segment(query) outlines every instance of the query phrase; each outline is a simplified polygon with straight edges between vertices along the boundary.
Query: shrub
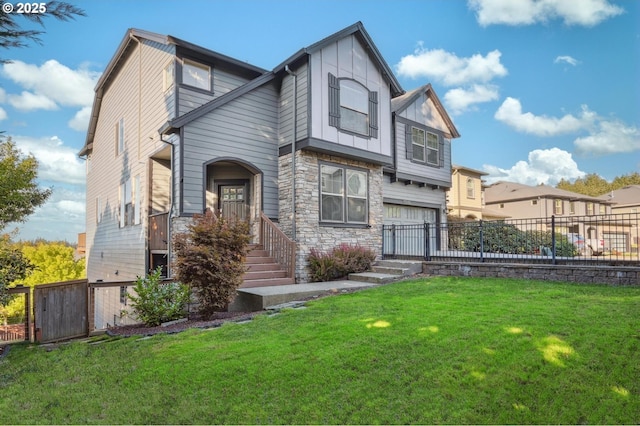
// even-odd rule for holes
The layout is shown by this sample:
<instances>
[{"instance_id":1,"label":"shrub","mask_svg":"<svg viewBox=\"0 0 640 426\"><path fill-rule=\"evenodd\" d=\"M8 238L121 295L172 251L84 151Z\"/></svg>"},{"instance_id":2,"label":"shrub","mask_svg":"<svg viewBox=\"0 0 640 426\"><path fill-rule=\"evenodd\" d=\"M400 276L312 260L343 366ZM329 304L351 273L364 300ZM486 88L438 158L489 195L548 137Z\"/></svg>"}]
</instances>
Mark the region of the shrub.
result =
<instances>
[{"instance_id":1,"label":"shrub","mask_svg":"<svg viewBox=\"0 0 640 426\"><path fill-rule=\"evenodd\" d=\"M218 217L208 210L204 215L196 215L185 233L176 234L173 241L176 257L174 264L174 270L177 279L193 288L200 302L199 310L202 315L209 316L218 311L225 309L235 296L237 288L242 284L245 267L244 263L250 238L248 221Z\"/></svg>"},{"instance_id":2,"label":"shrub","mask_svg":"<svg viewBox=\"0 0 640 426\"><path fill-rule=\"evenodd\" d=\"M310 255L308 257L308 267L311 281L330 281L344 277L351 273L363 272L370 269L375 259L375 254L372 250L356 245L341 244L326 254L315 249L311 249Z\"/></svg>"},{"instance_id":3,"label":"shrub","mask_svg":"<svg viewBox=\"0 0 640 426\"><path fill-rule=\"evenodd\" d=\"M161 283L161 277L162 268L159 267L145 278L137 277L136 284L132 287L136 294L127 294L127 298L132 301L132 307L138 319L148 326L156 326L164 322L178 319L184 316L186 304L190 301L190 289L185 285L177 282L169 283Z\"/></svg>"}]
</instances>

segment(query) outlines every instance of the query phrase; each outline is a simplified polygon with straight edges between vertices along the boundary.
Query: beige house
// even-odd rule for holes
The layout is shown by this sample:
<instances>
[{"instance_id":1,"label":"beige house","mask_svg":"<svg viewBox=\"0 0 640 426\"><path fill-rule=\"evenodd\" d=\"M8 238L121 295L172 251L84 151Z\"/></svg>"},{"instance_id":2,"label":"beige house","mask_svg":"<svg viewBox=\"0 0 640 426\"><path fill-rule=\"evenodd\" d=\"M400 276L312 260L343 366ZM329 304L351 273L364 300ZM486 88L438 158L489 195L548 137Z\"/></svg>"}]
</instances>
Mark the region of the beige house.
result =
<instances>
[{"instance_id":1,"label":"beige house","mask_svg":"<svg viewBox=\"0 0 640 426\"><path fill-rule=\"evenodd\" d=\"M478 220L483 219L487 220L508 218L509 215L494 209L485 207L484 192L484 183L483 178L487 173L467 167L458 165L452 165L452 186L447 192L447 211L449 216L455 216L469 220Z\"/></svg>"},{"instance_id":2,"label":"beige house","mask_svg":"<svg viewBox=\"0 0 640 426\"><path fill-rule=\"evenodd\" d=\"M628 244L631 253L639 253L640 225L640 185L631 185L614 191L603 197L605 197L613 203L611 207L613 214L621 214L627 216L627 220L633 224L629 227L628 238ZM624 243L626 242L623 237L621 242Z\"/></svg>"}]
</instances>

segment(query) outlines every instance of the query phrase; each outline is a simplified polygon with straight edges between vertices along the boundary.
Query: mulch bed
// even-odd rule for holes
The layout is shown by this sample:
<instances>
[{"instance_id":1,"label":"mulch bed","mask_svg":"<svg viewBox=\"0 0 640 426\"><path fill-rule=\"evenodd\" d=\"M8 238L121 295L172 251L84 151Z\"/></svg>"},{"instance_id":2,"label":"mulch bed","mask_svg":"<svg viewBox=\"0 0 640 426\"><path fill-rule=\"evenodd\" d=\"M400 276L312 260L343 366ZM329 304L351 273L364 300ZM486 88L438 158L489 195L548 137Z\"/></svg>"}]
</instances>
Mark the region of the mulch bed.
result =
<instances>
[{"instance_id":1,"label":"mulch bed","mask_svg":"<svg viewBox=\"0 0 640 426\"><path fill-rule=\"evenodd\" d=\"M238 322L252 319L255 316L265 311L259 311L257 312L221 312L215 313L212 317L205 319L196 316L192 316L186 321L180 322L165 326L147 327L143 324L127 325L109 328L106 333L110 336L115 336L126 337L138 335L147 336L163 333L171 334L176 333L192 328L213 328L218 327L226 322L233 321Z\"/></svg>"}]
</instances>

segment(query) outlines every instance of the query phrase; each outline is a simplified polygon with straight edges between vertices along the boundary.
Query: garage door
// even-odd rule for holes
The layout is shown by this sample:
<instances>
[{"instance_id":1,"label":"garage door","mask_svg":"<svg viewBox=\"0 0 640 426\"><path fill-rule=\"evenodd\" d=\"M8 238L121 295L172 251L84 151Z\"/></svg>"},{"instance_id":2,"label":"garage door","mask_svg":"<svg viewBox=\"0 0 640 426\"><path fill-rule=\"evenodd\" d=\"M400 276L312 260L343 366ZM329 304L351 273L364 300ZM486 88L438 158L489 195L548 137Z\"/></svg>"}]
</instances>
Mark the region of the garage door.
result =
<instances>
[{"instance_id":1,"label":"garage door","mask_svg":"<svg viewBox=\"0 0 640 426\"><path fill-rule=\"evenodd\" d=\"M437 210L433 209L389 204L384 204L384 228L383 235L384 255L388 256L403 257L426 257L426 247L424 225L426 223L433 225L429 230L430 244L430 250L435 250L437 214Z\"/></svg>"}]
</instances>

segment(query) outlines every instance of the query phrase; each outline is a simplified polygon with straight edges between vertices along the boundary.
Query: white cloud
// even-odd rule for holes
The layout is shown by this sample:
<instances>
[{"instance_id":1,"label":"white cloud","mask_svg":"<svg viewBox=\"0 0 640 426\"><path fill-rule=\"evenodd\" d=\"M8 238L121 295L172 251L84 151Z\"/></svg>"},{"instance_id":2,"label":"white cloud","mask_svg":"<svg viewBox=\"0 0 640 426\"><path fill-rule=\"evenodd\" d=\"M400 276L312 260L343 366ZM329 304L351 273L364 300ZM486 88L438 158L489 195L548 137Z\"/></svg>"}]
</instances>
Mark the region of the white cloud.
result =
<instances>
[{"instance_id":1,"label":"white cloud","mask_svg":"<svg viewBox=\"0 0 640 426\"><path fill-rule=\"evenodd\" d=\"M468 7L475 12L478 23L483 27L494 24L514 25L530 25L538 23L545 23L551 20L560 19L567 25L595 26L605 20L624 13L624 9L612 4L606 0L478 0L468 0Z\"/></svg>"},{"instance_id":2,"label":"white cloud","mask_svg":"<svg viewBox=\"0 0 640 426\"><path fill-rule=\"evenodd\" d=\"M575 66L579 64L578 60L570 56L566 55L560 55L562 56L557 56L554 61L554 63L565 63L570 65Z\"/></svg>"},{"instance_id":3,"label":"white cloud","mask_svg":"<svg viewBox=\"0 0 640 426\"><path fill-rule=\"evenodd\" d=\"M32 240L38 238L43 238L49 240L65 240L71 242L76 242L78 233L84 232L85 228L85 218L86 204L84 191L71 190L54 186L52 195L46 203L40 207L29 217L27 223L19 225L19 238L25 240Z\"/></svg>"},{"instance_id":4,"label":"white cloud","mask_svg":"<svg viewBox=\"0 0 640 426\"><path fill-rule=\"evenodd\" d=\"M589 111L585 105L581 114L578 118L570 114L566 114L560 118L544 116L537 116L529 112L523 113L521 104L518 99L507 97L493 117L518 131L539 136L553 136L567 133L576 132L591 125L595 118L595 114Z\"/></svg>"},{"instance_id":5,"label":"white cloud","mask_svg":"<svg viewBox=\"0 0 640 426\"><path fill-rule=\"evenodd\" d=\"M627 126L623 123L617 120L610 121L602 120L597 123L597 129L587 136L578 138L573 142L578 153L597 156L611 154L627 153L636 151L640 151L640 130L634 126Z\"/></svg>"},{"instance_id":6,"label":"white cloud","mask_svg":"<svg viewBox=\"0 0 640 426\"><path fill-rule=\"evenodd\" d=\"M483 170L490 174L486 177L487 183L493 183L500 180L505 180L530 185L537 185L541 183L552 185L556 184L562 179L572 180L581 177L585 176L585 172L579 170L577 163L572 159L572 154L558 148L551 148L551 149L531 151L528 156L528 161L518 161L515 165L508 169L504 169L493 165L483 165Z\"/></svg>"},{"instance_id":7,"label":"white cloud","mask_svg":"<svg viewBox=\"0 0 640 426\"><path fill-rule=\"evenodd\" d=\"M85 164L78 158L76 150L68 146L64 146L64 143L56 136L48 138L35 138L19 136L12 136L12 138L18 148L25 153L33 154L38 161L39 165L38 172L38 180L45 181L76 185L85 185Z\"/></svg>"},{"instance_id":8,"label":"white cloud","mask_svg":"<svg viewBox=\"0 0 640 426\"><path fill-rule=\"evenodd\" d=\"M83 132L87 130L89 124L92 108L93 107L87 106L78 111L72 119L68 123L69 127L75 130Z\"/></svg>"},{"instance_id":9,"label":"white cloud","mask_svg":"<svg viewBox=\"0 0 640 426\"><path fill-rule=\"evenodd\" d=\"M438 81L447 86L461 85L480 82L485 84L494 78L506 76L509 71L500 63L501 52L497 50L491 51L485 56L478 54L467 57L459 57L453 53L447 52L441 49L427 50L421 46L412 54L402 57L396 68L399 75L414 78L425 77Z\"/></svg>"},{"instance_id":10,"label":"white cloud","mask_svg":"<svg viewBox=\"0 0 640 426\"><path fill-rule=\"evenodd\" d=\"M75 70L61 64L55 60L49 60L40 66L19 61L15 61L2 65L2 73L11 80L40 98L47 98L52 104L64 106L79 107L86 107L92 104L94 93L94 88L100 75L99 72L91 71L84 65Z\"/></svg>"},{"instance_id":11,"label":"white cloud","mask_svg":"<svg viewBox=\"0 0 640 426\"><path fill-rule=\"evenodd\" d=\"M15 108L22 111L29 111L42 109L47 110L54 110L58 109L57 104L52 100L46 96L39 94L35 94L24 90L20 95L11 94L7 96L9 103Z\"/></svg>"},{"instance_id":12,"label":"white cloud","mask_svg":"<svg viewBox=\"0 0 640 426\"><path fill-rule=\"evenodd\" d=\"M0 107L0 121L2 121L8 118L8 116L6 112L3 108Z\"/></svg>"},{"instance_id":13,"label":"white cloud","mask_svg":"<svg viewBox=\"0 0 640 426\"><path fill-rule=\"evenodd\" d=\"M459 114L468 110L475 104L497 100L499 96L499 94L497 86L491 85L483 85L475 84L470 87L470 89L458 88L450 90L445 94L444 99L448 110L455 115Z\"/></svg>"}]
</instances>

